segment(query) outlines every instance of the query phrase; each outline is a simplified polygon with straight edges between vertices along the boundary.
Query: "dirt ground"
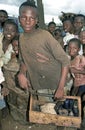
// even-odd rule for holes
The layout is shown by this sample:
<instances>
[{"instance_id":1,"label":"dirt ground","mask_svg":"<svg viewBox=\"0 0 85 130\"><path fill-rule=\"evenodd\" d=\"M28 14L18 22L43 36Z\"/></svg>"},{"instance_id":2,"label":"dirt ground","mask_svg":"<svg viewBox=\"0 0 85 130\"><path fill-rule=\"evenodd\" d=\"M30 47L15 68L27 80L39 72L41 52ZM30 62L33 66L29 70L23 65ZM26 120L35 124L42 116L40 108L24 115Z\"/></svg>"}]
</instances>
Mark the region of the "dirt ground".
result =
<instances>
[{"instance_id":1,"label":"dirt ground","mask_svg":"<svg viewBox=\"0 0 85 130\"><path fill-rule=\"evenodd\" d=\"M28 123L25 125L20 124L20 123L15 121L9 114L6 118L2 119L2 130L77 130L76 128L72 128L68 127L70 128L62 127L58 127L52 124L46 125L36 124ZM81 129L78 130L84 130L85 130L85 118L83 122L82 121L82 125Z\"/></svg>"},{"instance_id":2,"label":"dirt ground","mask_svg":"<svg viewBox=\"0 0 85 130\"><path fill-rule=\"evenodd\" d=\"M4 119L2 121L2 130L48 130L46 129L52 130L56 130L56 126L52 125L42 125L29 123L25 125L23 125L13 120L13 119L10 115L8 116Z\"/></svg>"}]
</instances>

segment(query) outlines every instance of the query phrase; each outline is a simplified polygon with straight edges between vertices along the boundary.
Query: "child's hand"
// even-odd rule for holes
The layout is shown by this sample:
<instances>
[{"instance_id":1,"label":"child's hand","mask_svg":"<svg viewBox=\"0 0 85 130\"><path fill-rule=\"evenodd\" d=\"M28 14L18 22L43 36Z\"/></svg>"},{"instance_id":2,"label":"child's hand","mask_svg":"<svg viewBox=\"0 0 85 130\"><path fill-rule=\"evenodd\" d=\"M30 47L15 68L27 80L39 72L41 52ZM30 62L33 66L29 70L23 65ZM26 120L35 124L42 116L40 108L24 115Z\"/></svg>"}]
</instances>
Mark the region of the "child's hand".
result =
<instances>
[{"instance_id":1,"label":"child's hand","mask_svg":"<svg viewBox=\"0 0 85 130\"><path fill-rule=\"evenodd\" d=\"M1 91L1 92L3 96L7 96L9 94L9 90L7 88L3 87Z\"/></svg>"},{"instance_id":2,"label":"child's hand","mask_svg":"<svg viewBox=\"0 0 85 130\"><path fill-rule=\"evenodd\" d=\"M54 98L57 99L62 99L64 95L64 89L59 89L59 87L55 93Z\"/></svg>"}]
</instances>

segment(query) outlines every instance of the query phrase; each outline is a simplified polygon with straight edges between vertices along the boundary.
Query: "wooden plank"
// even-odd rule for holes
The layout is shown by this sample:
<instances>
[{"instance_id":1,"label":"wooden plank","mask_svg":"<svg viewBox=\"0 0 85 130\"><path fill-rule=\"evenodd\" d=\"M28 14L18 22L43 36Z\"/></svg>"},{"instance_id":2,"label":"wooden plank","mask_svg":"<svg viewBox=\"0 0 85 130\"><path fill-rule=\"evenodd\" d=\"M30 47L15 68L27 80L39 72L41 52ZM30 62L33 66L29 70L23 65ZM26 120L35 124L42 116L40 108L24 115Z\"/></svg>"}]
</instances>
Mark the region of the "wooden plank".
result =
<instances>
[{"instance_id":1,"label":"wooden plank","mask_svg":"<svg viewBox=\"0 0 85 130\"><path fill-rule=\"evenodd\" d=\"M78 117L72 116L66 116L62 115L61 117L61 115L44 113L40 111L33 110L33 105L36 104L40 104L40 101L33 99L33 98L32 94L30 98L30 102L29 117L29 121L35 123L44 124L48 124L52 123L58 126L60 126L73 127L80 128L81 124L81 101L80 97L72 96L64 96L63 101L66 99L73 99L78 101L79 115ZM41 104L43 103L45 102L41 102Z\"/></svg>"},{"instance_id":2,"label":"wooden plank","mask_svg":"<svg viewBox=\"0 0 85 130\"><path fill-rule=\"evenodd\" d=\"M71 127L75 127L80 128L81 120L81 118L79 117L70 117L60 116L52 114L42 113L41 112L29 111L29 118L30 116L29 120L30 122L42 124L48 124L52 123L58 126L64 126L69 127L67 126Z\"/></svg>"}]
</instances>

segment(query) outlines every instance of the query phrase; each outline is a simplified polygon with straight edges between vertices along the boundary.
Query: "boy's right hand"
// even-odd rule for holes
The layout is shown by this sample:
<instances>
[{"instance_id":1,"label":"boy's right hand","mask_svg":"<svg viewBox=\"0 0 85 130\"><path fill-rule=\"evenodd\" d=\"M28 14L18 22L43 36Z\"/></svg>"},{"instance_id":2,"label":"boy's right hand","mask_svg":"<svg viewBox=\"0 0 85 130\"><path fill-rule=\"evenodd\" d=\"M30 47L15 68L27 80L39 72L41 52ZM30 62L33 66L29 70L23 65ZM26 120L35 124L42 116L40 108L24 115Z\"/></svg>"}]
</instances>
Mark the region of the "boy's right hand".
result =
<instances>
[{"instance_id":1,"label":"boy's right hand","mask_svg":"<svg viewBox=\"0 0 85 130\"><path fill-rule=\"evenodd\" d=\"M23 73L19 73L18 76L18 80L21 87L21 88L25 89L29 89L27 88L31 86L30 83L26 77Z\"/></svg>"}]
</instances>

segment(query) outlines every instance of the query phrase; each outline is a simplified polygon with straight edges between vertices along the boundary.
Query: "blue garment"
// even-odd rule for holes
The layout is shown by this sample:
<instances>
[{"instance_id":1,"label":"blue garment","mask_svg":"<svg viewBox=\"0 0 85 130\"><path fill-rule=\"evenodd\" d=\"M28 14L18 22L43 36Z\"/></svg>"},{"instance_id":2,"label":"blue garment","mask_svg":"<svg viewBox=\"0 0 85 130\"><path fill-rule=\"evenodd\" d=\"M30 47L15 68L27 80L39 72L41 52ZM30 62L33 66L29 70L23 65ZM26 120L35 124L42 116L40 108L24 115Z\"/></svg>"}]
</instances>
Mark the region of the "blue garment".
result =
<instances>
[{"instance_id":1,"label":"blue garment","mask_svg":"<svg viewBox=\"0 0 85 130\"><path fill-rule=\"evenodd\" d=\"M0 99L0 110L4 108L5 106L6 108L6 104L4 98Z\"/></svg>"},{"instance_id":2,"label":"blue garment","mask_svg":"<svg viewBox=\"0 0 85 130\"><path fill-rule=\"evenodd\" d=\"M85 85L81 85L80 87L79 85L78 94L81 95L85 93Z\"/></svg>"},{"instance_id":3,"label":"blue garment","mask_svg":"<svg viewBox=\"0 0 85 130\"><path fill-rule=\"evenodd\" d=\"M3 32L3 28L0 28L0 32L2 33Z\"/></svg>"}]
</instances>

